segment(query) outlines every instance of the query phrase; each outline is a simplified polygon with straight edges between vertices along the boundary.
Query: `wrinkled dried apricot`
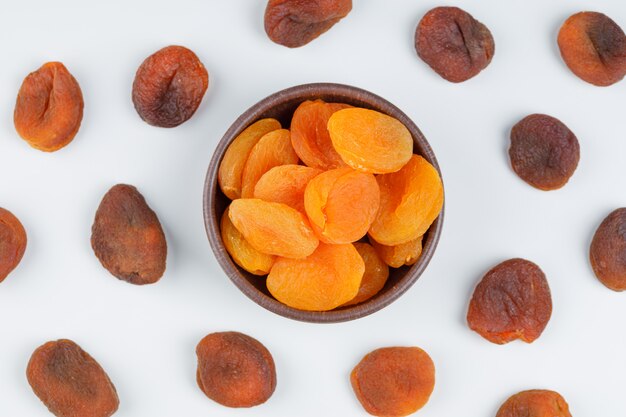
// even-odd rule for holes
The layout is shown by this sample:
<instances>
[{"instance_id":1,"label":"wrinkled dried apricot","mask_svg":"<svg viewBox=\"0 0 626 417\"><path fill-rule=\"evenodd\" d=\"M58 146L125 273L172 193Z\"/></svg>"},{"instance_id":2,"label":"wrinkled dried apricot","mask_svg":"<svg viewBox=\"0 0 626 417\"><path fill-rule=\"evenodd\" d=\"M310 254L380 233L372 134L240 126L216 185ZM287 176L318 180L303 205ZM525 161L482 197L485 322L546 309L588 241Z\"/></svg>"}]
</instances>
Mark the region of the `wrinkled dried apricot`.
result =
<instances>
[{"instance_id":1,"label":"wrinkled dried apricot","mask_svg":"<svg viewBox=\"0 0 626 417\"><path fill-rule=\"evenodd\" d=\"M244 166L252 149L265 134L281 128L280 124L277 120L270 118L266 118L258 121L252 124L242 131L231 143L225 152L218 171L218 182L222 191L229 199L233 200L241 197L242 177Z\"/></svg>"},{"instance_id":2,"label":"wrinkled dried apricot","mask_svg":"<svg viewBox=\"0 0 626 417\"><path fill-rule=\"evenodd\" d=\"M418 56L438 74L446 80L457 83L465 81L475 76L488 66L492 59L495 51L494 40L488 28L465 11L456 7L437 7L426 13L417 26L415 34L415 48Z\"/></svg>"},{"instance_id":3,"label":"wrinkled dried apricot","mask_svg":"<svg viewBox=\"0 0 626 417\"><path fill-rule=\"evenodd\" d=\"M316 250L309 256L303 259L278 258L273 266L267 279L267 287L270 293L280 302L296 309L311 311L324 311L331 310L351 300L357 295L365 269L364 261L352 244L332 245L320 243Z\"/></svg>"},{"instance_id":4,"label":"wrinkled dried apricot","mask_svg":"<svg viewBox=\"0 0 626 417\"><path fill-rule=\"evenodd\" d=\"M165 271L167 251L165 236L160 223L155 213L147 204L144 198L134 186L119 184L110 189L103 198L97 210L92 228L91 244L95 254L105 268L116 277L130 283L140 285L155 283L159 280Z\"/></svg>"},{"instance_id":5,"label":"wrinkled dried apricot","mask_svg":"<svg viewBox=\"0 0 626 417\"><path fill-rule=\"evenodd\" d=\"M369 299L375 295L384 287L389 275L389 268L378 255L372 246L366 243L357 242L353 244L363 260L365 268L364 272L358 293L355 297L343 305L354 305L360 303Z\"/></svg>"},{"instance_id":6,"label":"wrinkled dried apricot","mask_svg":"<svg viewBox=\"0 0 626 417\"><path fill-rule=\"evenodd\" d=\"M270 39L275 43L292 48L303 46L327 31L350 12L352 7L352 0L269 0L265 11L264 22L265 31Z\"/></svg>"},{"instance_id":7,"label":"wrinkled dried apricot","mask_svg":"<svg viewBox=\"0 0 626 417\"><path fill-rule=\"evenodd\" d=\"M253 197L256 184L258 181L267 171L276 166L298 163L298 157L291 144L289 129L279 129L270 132L261 137L251 150L245 163L242 175L242 187L241 194L242 198L249 198Z\"/></svg>"},{"instance_id":8,"label":"wrinkled dried apricot","mask_svg":"<svg viewBox=\"0 0 626 417\"><path fill-rule=\"evenodd\" d=\"M222 216L220 227L222 240L227 251L235 263L247 271L255 275L264 275L268 274L275 260L274 256L262 253L253 248L245 239L241 233L234 227L228 216L228 208Z\"/></svg>"},{"instance_id":9,"label":"wrinkled dried apricot","mask_svg":"<svg viewBox=\"0 0 626 417\"><path fill-rule=\"evenodd\" d=\"M141 118L150 125L168 128L175 127L190 119L197 110L208 87L208 72L193 51L181 46L169 46L159 50L145 59L138 69L132 86L132 100L136 110Z\"/></svg>"},{"instance_id":10,"label":"wrinkled dried apricot","mask_svg":"<svg viewBox=\"0 0 626 417\"><path fill-rule=\"evenodd\" d=\"M290 258L304 258L310 255L316 248L319 242L305 216L298 211L282 203L267 202L259 199L237 199L232 202L229 209L229 217L233 224L253 248L263 253Z\"/></svg>"},{"instance_id":11,"label":"wrinkled dried apricot","mask_svg":"<svg viewBox=\"0 0 626 417\"><path fill-rule=\"evenodd\" d=\"M622 291L626 290L626 208L620 208L615 210L606 217L595 232L590 248L590 259L592 267L597 278L606 286L615 291Z\"/></svg>"},{"instance_id":12,"label":"wrinkled dried apricot","mask_svg":"<svg viewBox=\"0 0 626 417\"><path fill-rule=\"evenodd\" d=\"M36 71L28 75L24 80L19 91L14 112L14 125L19 135L32 147L47 152L53 152L69 144L78 132L82 120L84 103L80 85L61 62L50 62L45 64Z\"/></svg>"},{"instance_id":13,"label":"wrinkled dried apricot","mask_svg":"<svg viewBox=\"0 0 626 417\"><path fill-rule=\"evenodd\" d=\"M421 255L422 251L422 242L423 236L416 238L404 243L392 246L383 245L370 238L370 242L380 257L388 266L395 268L399 268L405 265L411 265L415 264Z\"/></svg>"},{"instance_id":14,"label":"wrinkled dried apricot","mask_svg":"<svg viewBox=\"0 0 626 417\"><path fill-rule=\"evenodd\" d=\"M399 172L377 176L377 180L380 190L380 207L376 217L369 231L370 236L378 243L389 246L395 246L415 239L423 235L438 216L443 206L443 186L437 170L427 161L419 155L413 155L408 163Z\"/></svg>"},{"instance_id":15,"label":"wrinkled dried apricot","mask_svg":"<svg viewBox=\"0 0 626 417\"><path fill-rule=\"evenodd\" d=\"M34 392L49 410L53 414L58 417L109 417L117 411L119 405L119 401L115 388L107 375L100 365L86 352L71 340L50 341L36 349L32 355L28 364L26 373L28 381Z\"/></svg>"},{"instance_id":16,"label":"wrinkled dried apricot","mask_svg":"<svg viewBox=\"0 0 626 417\"><path fill-rule=\"evenodd\" d=\"M541 335L551 317L552 309L552 301L549 286L543 271L535 264L527 260L518 258L505 261L497 265L487 272L475 289L471 299L467 316L469 327L491 342L498 344L503 344L519 339L530 344Z\"/></svg>"},{"instance_id":17,"label":"wrinkled dried apricot","mask_svg":"<svg viewBox=\"0 0 626 417\"><path fill-rule=\"evenodd\" d=\"M375 217L378 210L380 198L380 192L375 178L372 174L362 173L347 167L327 171L317 176L308 183L304 195L304 201L305 209L313 229L320 240L326 243L350 243L358 240L366 234Z\"/></svg>"},{"instance_id":18,"label":"wrinkled dried apricot","mask_svg":"<svg viewBox=\"0 0 626 417\"><path fill-rule=\"evenodd\" d=\"M500 408L497 413L496 417L571 417L568 404L561 395L556 392L547 390L531 390L518 393L510 397Z\"/></svg>"},{"instance_id":19,"label":"wrinkled dried apricot","mask_svg":"<svg viewBox=\"0 0 626 417\"><path fill-rule=\"evenodd\" d=\"M8 210L0 208L0 283L15 269L20 262L26 249L27 241L27 237L26 232L20 221Z\"/></svg>"},{"instance_id":20,"label":"wrinkled dried apricot","mask_svg":"<svg viewBox=\"0 0 626 417\"><path fill-rule=\"evenodd\" d=\"M413 142L411 134L405 126L398 120L392 117L376 111L362 108L348 108L337 111L331 115L327 127L334 147L344 161L352 168L359 171L377 174L395 172L401 169L411 158L413 147Z\"/></svg>"},{"instance_id":21,"label":"wrinkled dried apricot","mask_svg":"<svg viewBox=\"0 0 626 417\"><path fill-rule=\"evenodd\" d=\"M333 146L327 127L329 119L333 113L339 110L350 107L349 105L340 103L326 103L321 100L309 101L307 100L299 105L295 111L291 121L291 140L295 151L300 158L307 166L324 170L342 167L346 165Z\"/></svg>"},{"instance_id":22,"label":"wrinkled dried apricot","mask_svg":"<svg viewBox=\"0 0 626 417\"><path fill-rule=\"evenodd\" d=\"M563 187L568 181L576 169L580 156L580 147L576 137L567 126L557 119L543 114L533 114L524 118L512 128L510 137L511 143L509 150L510 161L513 169L521 179L536 188L547 191Z\"/></svg>"},{"instance_id":23,"label":"wrinkled dried apricot","mask_svg":"<svg viewBox=\"0 0 626 417\"><path fill-rule=\"evenodd\" d=\"M598 86L609 86L623 79L626 74L626 36L621 28L610 18L602 13L594 12L581 12L571 16L565 21L558 34L558 43L563 60L573 73L585 81Z\"/></svg>"},{"instance_id":24,"label":"wrinkled dried apricot","mask_svg":"<svg viewBox=\"0 0 626 417\"><path fill-rule=\"evenodd\" d=\"M239 332L221 332L210 334L203 338L197 346L196 351L198 361L197 372L197 383L206 396L220 404L229 407L251 407L259 405L267 401L273 393L277 382L275 366L272 356L265 346L255 339Z\"/></svg>"},{"instance_id":25,"label":"wrinkled dried apricot","mask_svg":"<svg viewBox=\"0 0 626 417\"><path fill-rule=\"evenodd\" d=\"M309 181L321 173L320 170L299 165L282 165L272 168L263 175L256 184L254 191L254 197L266 201L282 203L287 205L305 214L304 201L304 192Z\"/></svg>"},{"instance_id":26,"label":"wrinkled dried apricot","mask_svg":"<svg viewBox=\"0 0 626 417\"><path fill-rule=\"evenodd\" d=\"M435 380L435 369L433 361L427 353L418 347L389 347L375 350L365 356L353 370L351 374L351 381L353 389L358 399L366 411L374 416L395 417L407 416L419 410L427 403L434 388Z\"/></svg>"}]
</instances>

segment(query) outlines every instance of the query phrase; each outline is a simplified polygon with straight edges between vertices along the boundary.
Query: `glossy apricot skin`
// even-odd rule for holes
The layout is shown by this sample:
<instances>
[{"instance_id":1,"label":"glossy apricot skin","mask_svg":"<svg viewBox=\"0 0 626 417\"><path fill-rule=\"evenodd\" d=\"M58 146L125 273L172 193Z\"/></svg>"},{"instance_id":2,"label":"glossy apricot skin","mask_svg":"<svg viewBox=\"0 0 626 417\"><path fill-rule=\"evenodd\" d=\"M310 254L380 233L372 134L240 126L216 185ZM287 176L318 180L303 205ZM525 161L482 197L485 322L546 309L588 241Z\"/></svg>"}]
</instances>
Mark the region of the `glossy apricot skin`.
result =
<instances>
[{"instance_id":1,"label":"glossy apricot skin","mask_svg":"<svg viewBox=\"0 0 626 417\"><path fill-rule=\"evenodd\" d=\"M468 12L456 7L437 7L426 13L417 26L415 34L415 48L419 57L443 78L451 82L458 83L465 81L475 76L488 66L495 54L495 43L490 31L485 25L475 19Z\"/></svg>"},{"instance_id":2,"label":"glossy apricot skin","mask_svg":"<svg viewBox=\"0 0 626 417\"><path fill-rule=\"evenodd\" d=\"M548 323L552 312L552 300L549 286L544 273L536 264L524 259L517 258L505 261L497 265L487 272L475 289L471 299L467 315L468 326L486 339L495 344L504 344L519 339L527 343L531 343L540 337Z\"/></svg>"},{"instance_id":3,"label":"glossy apricot skin","mask_svg":"<svg viewBox=\"0 0 626 417\"><path fill-rule=\"evenodd\" d=\"M615 210L606 217L600 225L594 234L590 248L590 261L594 272L597 278L607 287L615 291L626 291L626 208L620 208Z\"/></svg>"},{"instance_id":4,"label":"glossy apricot skin","mask_svg":"<svg viewBox=\"0 0 626 417\"><path fill-rule=\"evenodd\" d=\"M501 406L495 417L572 417L567 403L563 397L556 392L547 390L528 390L516 394L512 396Z\"/></svg>"},{"instance_id":5,"label":"glossy apricot skin","mask_svg":"<svg viewBox=\"0 0 626 417\"><path fill-rule=\"evenodd\" d=\"M435 382L435 369L433 361L427 353L418 347L389 347L375 350L365 356L353 370L351 374L351 383L358 400L369 414L382 417L400 417L407 416L421 409L428 401L433 391Z\"/></svg>"},{"instance_id":6,"label":"glossy apricot skin","mask_svg":"<svg viewBox=\"0 0 626 417\"><path fill-rule=\"evenodd\" d=\"M597 12L580 12L569 17L562 26L559 32L557 40L562 58L573 73L586 82L599 86L609 86L623 79L626 74L626 36L620 26L607 16Z\"/></svg>"},{"instance_id":7,"label":"glossy apricot skin","mask_svg":"<svg viewBox=\"0 0 626 417\"><path fill-rule=\"evenodd\" d=\"M331 310L351 300L357 295L365 269L364 261L352 244L336 245L330 245L321 242L316 250L309 256L303 259L278 258L275 263L267 279L267 287L270 293L280 302L296 309L308 311L326 311Z\"/></svg>"},{"instance_id":8,"label":"glossy apricot skin","mask_svg":"<svg viewBox=\"0 0 626 417\"><path fill-rule=\"evenodd\" d=\"M0 207L0 283L15 269L20 262L25 252L27 244L27 237L25 229L19 220L9 211Z\"/></svg>"},{"instance_id":9,"label":"glossy apricot skin","mask_svg":"<svg viewBox=\"0 0 626 417\"><path fill-rule=\"evenodd\" d=\"M208 72L193 51L181 46L172 45L159 50L145 59L138 69L136 73L132 88L132 101L139 116L148 124L159 127L170 128L178 126L191 118L198 108L207 89L209 83Z\"/></svg>"},{"instance_id":10,"label":"glossy apricot skin","mask_svg":"<svg viewBox=\"0 0 626 417\"><path fill-rule=\"evenodd\" d=\"M221 190L229 199L233 200L241 197L242 177L245 164L252 149L265 134L281 128L280 124L277 120L270 118L266 118L257 121L246 128L233 140L227 149L221 162L218 172L218 182Z\"/></svg>"},{"instance_id":11,"label":"glossy apricot skin","mask_svg":"<svg viewBox=\"0 0 626 417\"><path fill-rule=\"evenodd\" d=\"M347 167L326 171L309 181L304 194L304 206L312 227L318 238L325 243L341 244L355 242L365 235L373 222L379 207L380 193L378 185L373 175L356 171Z\"/></svg>"},{"instance_id":12,"label":"glossy apricot skin","mask_svg":"<svg viewBox=\"0 0 626 417\"><path fill-rule=\"evenodd\" d=\"M254 193L254 197L266 201L282 203L287 205L305 214L304 201L304 194L308 183L323 171L300 165L291 165L283 165L272 168L264 174L255 185Z\"/></svg>"},{"instance_id":13,"label":"glossy apricot skin","mask_svg":"<svg viewBox=\"0 0 626 417\"><path fill-rule=\"evenodd\" d=\"M110 189L103 198L97 210L92 228L91 244L95 254L105 268L117 278L132 284L141 285L156 283L163 275L166 267L167 247L165 236L157 215L147 204L144 198L135 187L124 184L118 184Z\"/></svg>"},{"instance_id":14,"label":"glossy apricot skin","mask_svg":"<svg viewBox=\"0 0 626 417\"><path fill-rule=\"evenodd\" d=\"M224 406L238 408L244 408L256 406L266 402L274 392L277 382L275 365L271 354L266 347L254 338L238 332L221 332L210 334L203 338L197 346L196 351L198 361L197 372L197 384L207 397Z\"/></svg>"},{"instance_id":15,"label":"glossy apricot skin","mask_svg":"<svg viewBox=\"0 0 626 417\"><path fill-rule=\"evenodd\" d=\"M71 340L58 340L46 343L35 350L31 357L27 367L26 375L29 383L34 392L49 410L53 414L58 417L109 417L117 411L119 404L118 396L115 389L108 376L99 364L86 352Z\"/></svg>"},{"instance_id":16,"label":"glossy apricot skin","mask_svg":"<svg viewBox=\"0 0 626 417\"><path fill-rule=\"evenodd\" d=\"M346 306L358 304L371 298L383 289L389 275L389 268L378 255L372 246L366 243L356 241L353 245L363 260L365 269L357 295L351 300L343 305Z\"/></svg>"},{"instance_id":17,"label":"glossy apricot skin","mask_svg":"<svg viewBox=\"0 0 626 417\"><path fill-rule=\"evenodd\" d=\"M422 250L422 244L423 236L416 238L404 243L392 246L383 245L370 238L370 242L378 255L388 266L395 268L399 268L406 265L409 266L415 264L421 256Z\"/></svg>"},{"instance_id":18,"label":"glossy apricot skin","mask_svg":"<svg viewBox=\"0 0 626 417\"><path fill-rule=\"evenodd\" d=\"M441 211L444 199L442 182L436 169L420 155L413 155L408 163L399 172L376 176L380 191L380 207L376 217L368 233L373 240L388 247L402 244L418 238L425 233Z\"/></svg>"},{"instance_id":19,"label":"glossy apricot skin","mask_svg":"<svg viewBox=\"0 0 626 417\"><path fill-rule=\"evenodd\" d=\"M265 9L264 24L265 30L269 38L276 43L291 48L302 47L327 31L350 12L352 7L352 0L269 0Z\"/></svg>"},{"instance_id":20,"label":"glossy apricot skin","mask_svg":"<svg viewBox=\"0 0 626 417\"><path fill-rule=\"evenodd\" d=\"M319 241L311 228L308 220L302 213L282 203L267 202L259 199L237 199L231 203L229 210L229 217L233 224L251 246L258 251L271 255L299 259L309 256L317 248Z\"/></svg>"},{"instance_id":21,"label":"glossy apricot skin","mask_svg":"<svg viewBox=\"0 0 626 417\"><path fill-rule=\"evenodd\" d=\"M392 117L374 110L353 107L340 110L333 113L330 118L327 125L333 146L346 164L356 170L368 173L381 174L395 172L401 169L411 158L413 149L413 140L410 132L400 121Z\"/></svg>"},{"instance_id":22,"label":"glossy apricot skin","mask_svg":"<svg viewBox=\"0 0 626 417\"><path fill-rule=\"evenodd\" d=\"M33 148L47 152L52 152L63 148L73 140L79 129L82 121L84 104L82 93L79 84L62 63L58 62L48 62L25 78L18 93L14 113L14 125L19 135Z\"/></svg>"}]
</instances>

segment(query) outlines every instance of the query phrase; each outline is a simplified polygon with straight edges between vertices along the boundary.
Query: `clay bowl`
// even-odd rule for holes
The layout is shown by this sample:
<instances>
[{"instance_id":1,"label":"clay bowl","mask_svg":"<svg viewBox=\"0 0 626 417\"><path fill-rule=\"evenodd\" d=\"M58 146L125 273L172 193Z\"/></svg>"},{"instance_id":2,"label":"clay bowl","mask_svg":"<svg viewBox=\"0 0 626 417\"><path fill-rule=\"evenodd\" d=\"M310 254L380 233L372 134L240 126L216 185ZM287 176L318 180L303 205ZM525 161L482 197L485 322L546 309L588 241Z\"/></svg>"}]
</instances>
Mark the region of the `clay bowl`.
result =
<instances>
[{"instance_id":1,"label":"clay bowl","mask_svg":"<svg viewBox=\"0 0 626 417\"><path fill-rule=\"evenodd\" d=\"M387 306L408 290L423 273L434 253L441 233L443 221L443 211L428 231L423 242L423 252L418 262L412 266L395 269L390 269L390 276L384 288L374 297L360 304L325 312L313 312L297 310L280 303L269 294L263 277L255 276L238 267L231 259L222 243L219 226L222 214L230 202L220 190L217 179L218 169L225 152L232 140L243 130L252 123L262 118L272 117L278 119L284 127L289 127L293 112L301 102L318 98L328 102L341 102L356 106L373 109L388 114L403 122L412 134L414 142L414 153L420 154L439 170L435 156L428 142L418 128L406 114L384 99L372 93L352 86L327 83L315 83L296 86L277 92L262 100L243 113L229 128L217 146L209 166L204 187L203 205L205 226L212 249L219 263L226 274L243 293L255 302L268 310L285 317L302 321L323 323L349 321L369 315Z\"/></svg>"}]
</instances>

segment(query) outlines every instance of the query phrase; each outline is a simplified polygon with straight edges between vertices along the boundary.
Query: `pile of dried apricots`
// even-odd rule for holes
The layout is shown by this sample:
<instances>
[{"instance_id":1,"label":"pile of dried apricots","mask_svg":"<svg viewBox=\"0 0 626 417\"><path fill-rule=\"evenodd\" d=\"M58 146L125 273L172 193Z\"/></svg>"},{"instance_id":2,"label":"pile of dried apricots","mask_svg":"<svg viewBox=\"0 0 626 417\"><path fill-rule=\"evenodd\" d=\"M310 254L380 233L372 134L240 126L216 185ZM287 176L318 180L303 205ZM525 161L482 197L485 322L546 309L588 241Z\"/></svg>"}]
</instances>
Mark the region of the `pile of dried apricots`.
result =
<instances>
[{"instance_id":1,"label":"pile of dried apricots","mask_svg":"<svg viewBox=\"0 0 626 417\"><path fill-rule=\"evenodd\" d=\"M415 153L411 133L399 120L374 110L312 98L297 106L287 130L275 119L261 119L248 126L230 144L220 163L218 179L221 192L232 201L221 217L222 243L236 264L253 275L265 276L268 290L278 301L298 310L325 311L366 302L384 287L390 270L418 262L422 249L422 240L443 207L443 186L436 167ZM166 271L167 243L158 217L135 187L118 183L105 194L95 214L90 243L98 260L116 278L139 285L156 283ZM468 326L489 341L501 345L517 339L530 343L541 336L552 314L552 297L546 276L537 264L524 259L511 259L494 266L475 287L467 314ZM64 339L46 343L34 351L25 371L31 388L54 415L61 417L109 417L117 411L119 401L116 389L98 362L73 341ZM274 360L268 349L256 339L236 331L207 334L197 345L197 385L206 396L227 407L252 407L268 401L278 384ZM356 396L368 413L378 416L406 416L425 406L435 386L435 366L428 353L417 347L386 347L369 352L353 369L350 380ZM67 146L79 132L84 104L80 85L61 62L49 62L26 77L19 91L14 112L15 131L33 148L49 153ZM153 126L172 128L192 118L209 86L208 72L193 51L181 46L168 46L148 57L139 67L132 88L132 101L141 119ZM460 84L487 68L496 50L490 29L457 7L438 7L426 13L416 28L414 45L418 56L444 79ZM509 154L512 170L531 186L545 191L564 187L578 166L581 148L575 134L557 118L534 113L517 123L511 131ZM582 12L569 17L559 31L557 42L565 63L577 77L597 86L610 86L626 76L626 35L614 21L599 12ZM303 46L321 35L352 11L352 0L269 0L265 12L265 31L272 41L291 48ZM592 239L589 257L595 274L603 284L614 291L626 291L626 208L617 208L601 223ZM556 391L530 390L513 395L500 407L496 417L571 417L566 401ZM18 266L27 247L26 230L14 214L0 207L0 283Z\"/></svg>"}]
</instances>

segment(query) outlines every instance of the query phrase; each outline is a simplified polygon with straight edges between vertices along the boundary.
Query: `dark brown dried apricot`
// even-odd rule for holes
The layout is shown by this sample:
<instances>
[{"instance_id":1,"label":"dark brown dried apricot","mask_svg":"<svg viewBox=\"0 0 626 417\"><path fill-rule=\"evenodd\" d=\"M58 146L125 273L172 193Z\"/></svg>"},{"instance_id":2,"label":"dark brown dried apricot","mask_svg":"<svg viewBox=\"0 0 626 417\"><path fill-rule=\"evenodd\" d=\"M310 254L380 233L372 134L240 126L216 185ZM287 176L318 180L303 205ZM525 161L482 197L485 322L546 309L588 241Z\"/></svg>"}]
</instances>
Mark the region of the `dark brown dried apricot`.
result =
<instances>
[{"instance_id":1,"label":"dark brown dried apricot","mask_svg":"<svg viewBox=\"0 0 626 417\"><path fill-rule=\"evenodd\" d=\"M34 392L49 410L53 414L58 417L109 417L117 411L119 405L119 401L115 388L104 370L91 356L71 340L58 340L49 342L39 347L32 355L27 367L27 379Z\"/></svg>"},{"instance_id":2,"label":"dark brown dried apricot","mask_svg":"<svg viewBox=\"0 0 626 417\"><path fill-rule=\"evenodd\" d=\"M626 36L621 28L610 18L602 13L594 12L580 12L569 17L562 26L559 32L557 40L563 60L573 73L585 81L598 86L609 86L623 79L626 74Z\"/></svg>"},{"instance_id":3,"label":"dark brown dried apricot","mask_svg":"<svg viewBox=\"0 0 626 417\"><path fill-rule=\"evenodd\" d=\"M547 390L528 390L516 394L510 397L500 408L497 413L496 417L571 417L568 404L561 395L556 392Z\"/></svg>"},{"instance_id":4,"label":"dark brown dried apricot","mask_svg":"<svg viewBox=\"0 0 626 417\"><path fill-rule=\"evenodd\" d=\"M220 404L229 407L251 407L259 405L267 401L273 393L277 382L275 366L272 356L265 346L255 339L242 333L234 332L221 332L207 335L197 344L196 352L198 360L197 375L197 383L206 396Z\"/></svg>"},{"instance_id":5,"label":"dark brown dried apricot","mask_svg":"<svg viewBox=\"0 0 626 417\"><path fill-rule=\"evenodd\" d=\"M52 152L64 147L71 142L77 133L81 124L84 104L80 85L61 62L50 62L45 64L36 71L28 75L24 80L18 94L14 114L14 125L19 135L32 147L47 152Z\"/></svg>"},{"instance_id":6,"label":"dark brown dried apricot","mask_svg":"<svg viewBox=\"0 0 626 417\"><path fill-rule=\"evenodd\" d=\"M0 208L0 283L15 269L20 262L26 249L27 241L27 237L26 232L20 221L8 210Z\"/></svg>"},{"instance_id":7,"label":"dark brown dried apricot","mask_svg":"<svg viewBox=\"0 0 626 417\"><path fill-rule=\"evenodd\" d=\"M207 71L193 51L181 46L169 46L159 50L145 59L138 69L132 86L132 99L136 110L141 118L150 125L169 128L178 126L192 117L198 108L207 89L209 81Z\"/></svg>"},{"instance_id":8,"label":"dark brown dried apricot","mask_svg":"<svg viewBox=\"0 0 626 417\"><path fill-rule=\"evenodd\" d=\"M374 416L389 417L400 417L409 415L420 409L427 403L434 388L435 380L435 369L433 361L427 353L418 347L389 347L375 350L365 356L353 370L351 374L351 381L353 389L358 399L366 411Z\"/></svg>"},{"instance_id":9,"label":"dark brown dried apricot","mask_svg":"<svg viewBox=\"0 0 626 417\"><path fill-rule=\"evenodd\" d=\"M475 76L489 65L493 57L495 50L494 40L488 28L465 11L456 7L437 7L426 13L417 26L415 34L415 48L419 57L444 79L456 83L465 81Z\"/></svg>"},{"instance_id":10,"label":"dark brown dried apricot","mask_svg":"<svg viewBox=\"0 0 626 417\"><path fill-rule=\"evenodd\" d=\"M620 208L615 210L606 217L595 232L590 248L590 259L592 267L597 278L606 286L615 291L626 291L626 208Z\"/></svg>"},{"instance_id":11,"label":"dark brown dried apricot","mask_svg":"<svg viewBox=\"0 0 626 417\"><path fill-rule=\"evenodd\" d=\"M265 11L264 22L265 31L270 39L275 43L292 48L303 46L327 31L352 10L352 0L269 0Z\"/></svg>"},{"instance_id":12,"label":"dark brown dried apricot","mask_svg":"<svg viewBox=\"0 0 626 417\"><path fill-rule=\"evenodd\" d=\"M160 279L166 268L167 247L164 233L155 212L148 206L144 198L134 186L119 184L110 189L103 198L97 210L92 228L91 244L94 252L104 267L116 277L127 282L139 285L155 283Z\"/></svg>"},{"instance_id":13,"label":"dark brown dried apricot","mask_svg":"<svg viewBox=\"0 0 626 417\"><path fill-rule=\"evenodd\" d=\"M550 116L541 114L533 114L524 118L512 128L510 138L511 142L509 150L509 155L512 167L519 177L532 186L545 191L558 189L564 186L576 170L580 157L580 149L578 140L571 130L559 120Z\"/></svg>"},{"instance_id":14,"label":"dark brown dried apricot","mask_svg":"<svg viewBox=\"0 0 626 417\"><path fill-rule=\"evenodd\" d=\"M519 339L530 344L541 335L551 317L552 309L552 302L550 290L544 273L536 264L524 259L517 258L505 261L497 265L487 272L475 289L471 299L467 316L469 327L491 342L498 344L503 344Z\"/></svg>"},{"instance_id":15,"label":"dark brown dried apricot","mask_svg":"<svg viewBox=\"0 0 626 417\"><path fill-rule=\"evenodd\" d=\"M361 242L356 242L353 245L363 260L365 268L359 289L357 295L343 306L354 305L360 303L369 299L382 290L389 276L389 269L387 265L379 256L373 247L369 244Z\"/></svg>"}]
</instances>

